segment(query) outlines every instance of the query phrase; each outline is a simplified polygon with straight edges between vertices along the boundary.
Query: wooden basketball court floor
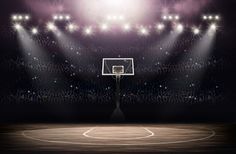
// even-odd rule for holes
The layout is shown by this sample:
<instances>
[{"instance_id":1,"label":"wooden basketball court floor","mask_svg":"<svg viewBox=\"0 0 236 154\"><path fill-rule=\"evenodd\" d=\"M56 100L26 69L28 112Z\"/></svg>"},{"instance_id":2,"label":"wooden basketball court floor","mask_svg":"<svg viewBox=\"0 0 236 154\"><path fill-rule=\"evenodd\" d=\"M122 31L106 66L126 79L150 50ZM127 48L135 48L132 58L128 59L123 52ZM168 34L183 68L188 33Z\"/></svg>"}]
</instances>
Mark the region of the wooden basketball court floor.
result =
<instances>
[{"instance_id":1,"label":"wooden basketball court floor","mask_svg":"<svg viewBox=\"0 0 236 154\"><path fill-rule=\"evenodd\" d=\"M2 125L0 135L1 139L0 146L2 152L29 153L107 153L144 153L177 152L229 152L236 151L234 135L235 125L217 124L121 124L44 124L18 124L16 125Z\"/></svg>"}]
</instances>

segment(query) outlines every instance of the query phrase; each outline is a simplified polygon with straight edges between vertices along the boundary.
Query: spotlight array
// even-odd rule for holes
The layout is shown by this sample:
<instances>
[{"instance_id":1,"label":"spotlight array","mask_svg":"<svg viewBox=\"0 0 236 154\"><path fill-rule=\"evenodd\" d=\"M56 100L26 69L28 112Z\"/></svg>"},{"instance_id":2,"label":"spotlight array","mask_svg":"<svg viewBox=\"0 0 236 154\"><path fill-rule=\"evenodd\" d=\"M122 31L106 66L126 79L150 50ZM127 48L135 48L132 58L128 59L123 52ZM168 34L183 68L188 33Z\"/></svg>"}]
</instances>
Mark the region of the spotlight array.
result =
<instances>
[{"instance_id":1,"label":"spotlight array","mask_svg":"<svg viewBox=\"0 0 236 154\"><path fill-rule=\"evenodd\" d=\"M112 26L116 26L118 25L123 32L136 31L139 35L146 36L150 34L152 30L153 31L160 33L166 29L171 29L167 27L171 26L169 25L173 25L175 26L171 28L175 31L180 33L183 32L185 28L187 29L191 29L191 31L194 35L198 35L202 32L201 31L200 29L194 26L195 27L185 26L186 25L180 23L179 20L180 20L180 16L176 15L166 15L162 16L163 21L164 20L173 21L173 23L171 24L167 24L160 22L157 24L153 26L154 25L144 26L146 25L141 25L131 26L131 24L124 21L124 19L125 19L123 15L109 15L108 17L107 15L107 20L114 21L123 21L119 23L111 23L107 21L104 22L97 26L98 25L88 25L84 27L82 27L82 31L84 35L92 35L95 31L99 30L102 32L107 32L111 30L113 30ZM49 31L56 31L59 29L56 25L56 21L67 21L65 27L66 30L71 33L77 31L79 26L78 26L74 23L70 22L71 18L71 16L66 14L56 14L58 15L53 15L53 20L47 23L45 28ZM26 23L20 21L26 21L31 19L31 16L26 14L16 14L11 16L12 21L14 21L13 24L13 28L18 31L19 30L23 28L23 25L27 27ZM202 17L205 21L206 20L212 21L210 26L208 27L211 31L212 32L217 30L218 26L218 22L216 21L221 19L222 18L218 15L205 15ZM31 28L31 34L36 35L40 32L39 31L38 28L33 27L35 28ZM116 28L113 29L117 30L117 26Z\"/></svg>"},{"instance_id":2,"label":"spotlight array","mask_svg":"<svg viewBox=\"0 0 236 154\"><path fill-rule=\"evenodd\" d=\"M205 15L201 18L203 18L203 20L209 20L214 21L212 20L216 21L220 20L220 16L218 15Z\"/></svg>"},{"instance_id":3,"label":"spotlight array","mask_svg":"<svg viewBox=\"0 0 236 154\"><path fill-rule=\"evenodd\" d=\"M108 15L106 19L109 21L122 21L126 18L122 15Z\"/></svg>"},{"instance_id":4,"label":"spotlight array","mask_svg":"<svg viewBox=\"0 0 236 154\"><path fill-rule=\"evenodd\" d=\"M70 15L59 14L55 14L57 15L53 15L53 20L58 21L68 21L72 18L71 17Z\"/></svg>"},{"instance_id":5,"label":"spotlight array","mask_svg":"<svg viewBox=\"0 0 236 154\"><path fill-rule=\"evenodd\" d=\"M16 15L12 15L11 19L13 20L11 21L19 21L17 22L22 21L26 21L30 20L30 16L26 14L25 15L23 14L20 14Z\"/></svg>"},{"instance_id":6,"label":"spotlight array","mask_svg":"<svg viewBox=\"0 0 236 154\"><path fill-rule=\"evenodd\" d=\"M161 17L163 18L161 19L170 21L175 20L179 20L180 18L180 16L178 15L165 15Z\"/></svg>"}]
</instances>

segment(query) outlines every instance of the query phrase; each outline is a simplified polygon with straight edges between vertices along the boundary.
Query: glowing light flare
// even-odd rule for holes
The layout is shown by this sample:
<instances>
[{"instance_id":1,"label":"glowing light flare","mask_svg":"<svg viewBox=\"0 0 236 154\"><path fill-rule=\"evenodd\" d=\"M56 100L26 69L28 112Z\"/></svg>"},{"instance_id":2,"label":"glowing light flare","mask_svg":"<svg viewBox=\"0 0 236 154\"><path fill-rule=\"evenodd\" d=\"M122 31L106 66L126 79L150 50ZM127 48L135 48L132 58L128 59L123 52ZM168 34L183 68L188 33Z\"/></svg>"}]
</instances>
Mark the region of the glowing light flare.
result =
<instances>
[{"instance_id":1,"label":"glowing light flare","mask_svg":"<svg viewBox=\"0 0 236 154\"><path fill-rule=\"evenodd\" d=\"M217 25L214 23L210 25L210 29L214 31L217 30Z\"/></svg>"},{"instance_id":2,"label":"glowing light flare","mask_svg":"<svg viewBox=\"0 0 236 154\"><path fill-rule=\"evenodd\" d=\"M93 34L93 31L91 27L86 27L84 30L84 35L87 35L88 36Z\"/></svg>"},{"instance_id":3,"label":"glowing light flare","mask_svg":"<svg viewBox=\"0 0 236 154\"><path fill-rule=\"evenodd\" d=\"M14 20L14 21L18 19L17 15L12 15L12 20Z\"/></svg>"},{"instance_id":4,"label":"glowing light flare","mask_svg":"<svg viewBox=\"0 0 236 154\"><path fill-rule=\"evenodd\" d=\"M18 17L19 20L22 20L23 18L22 14L21 16L20 14Z\"/></svg>"},{"instance_id":5,"label":"glowing light flare","mask_svg":"<svg viewBox=\"0 0 236 154\"><path fill-rule=\"evenodd\" d=\"M205 14L203 17L204 20L207 20L208 18Z\"/></svg>"},{"instance_id":6,"label":"glowing light flare","mask_svg":"<svg viewBox=\"0 0 236 154\"><path fill-rule=\"evenodd\" d=\"M59 17L56 15L54 15L53 18L54 20L58 20Z\"/></svg>"},{"instance_id":7,"label":"glowing light flare","mask_svg":"<svg viewBox=\"0 0 236 154\"><path fill-rule=\"evenodd\" d=\"M29 15L25 15L24 19L25 17L25 20L29 20L30 18L30 16Z\"/></svg>"},{"instance_id":8,"label":"glowing light flare","mask_svg":"<svg viewBox=\"0 0 236 154\"><path fill-rule=\"evenodd\" d=\"M149 35L149 30L147 28L141 27L139 30L139 34L143 36L145 36Z\"/></svg>"},{"instance_id":9,"label":"glowing light flare","mask_svg":"<svg viewBox=\"0 0 236 154\"><path fill-rule=\"evenodd\" d=\"M163 18L162 16L163 20L167 20L167 16L163 16Z\"/></svg>"},{"instance_id":10,"label":"glowing light flare","mask_svg":"<svg viewBox=\"0 0 236 154\"><path fill-rule=\"evenodd\" d=\"M156 27L158 31L160 31L164 29L165 27L165 25L163 24L158 24Z\"/></svg>"},{"instance_id":11,"label":"glowing light flare","mask_svg":"<svg viewBox=\"0 0 236 154\"><path fill-rule=\"evenodd\" d=\"M38 29L34 27L34 28L31 29L31 33L34 35L37 35L38 33Z\"/></svg>"},{"instance_id":12,"label":"glowing light flare","mask_svg":"<svg viewBox=\"0 0 236 154\"><path fill-rule=\"evenodd\" d=\"M77 25L73 23L69 23L66 27L66 29L70 32L74 32L74 31L78 30L78 26Z\"/></svg>"},{"instance_id":13,"label":"glowing light flare","mask_svg":"<svg viewBox=\"0 0 236 154\"><path fill-rule=\"evenodd\" d=\"M104 23L100 25L100 29L103 31L107 31L109 28L107 24L105 23Z\"/></svg>"},{"instance_id":14,"label":"glowing light flare","mask_svg":"<svg viewBox=\"0 0 236 154\"><path fill-rule=\"evenodd\" d=\"M194 26L193 31L194 35L199 35L200 33L200 29L195 27Z\"/></svg>"},{"instance_id":15,"label":"glowing light flare","mask_svg":"<svg viewBox=\"0 0 236 154\"><path fill-rule=\"evenodd\" d=\"M177 14L175 17L176 20L179 20L180 18Z\"/></svg>"},{"instance_id":16,"label":"glowing light flare","mask_svg":"<svg viewBox=\"0 0 236 154\"><path fill-rule=\"evenodd\" d=\"M71 18L71 16L70 15L66 15L65 18L66 20L70 20Z\"/></svg>"},{"instance_id":17,"label":"glowing light flare","mask_svg":"<svg viewBox=\"0 0 236 154\"><path fill-rule=\"evenodd\" d=\"M22 29L22 25L18 23L17 23L15 24L14 25L14 29L18 31Z\"/></svg>"},{"instance_id":18,"label":"glowing light flare","mask_svg":"<svg viewBox=\"0 0 236 154\"><path fill-rule=\"evenodd\" d=\"M184 28L185 27L181 24L179 24L176 26L176 30L179 32L183 32Z\"/></svg>"},{"instance_id":19,"label":"glowing light flare","mask_svg":"<svg viewBox=\"0 0 236 154\"><path fill-rule=\"evenodd\" d=\"M57 28L53 22L48 22L46 26L49 31L53 31L57 30Z\"/></svg>"},{"instance_id":20,"label":"glowing light flare","mask_svg":"<svg viewBox=\"0 0 236 154\"><path fill-rule=\"evenodd\" d=\"M131 25L127 23L123 25L124 32L125 31L130 31L131 29Z\"/></svg>"}]
</instances>

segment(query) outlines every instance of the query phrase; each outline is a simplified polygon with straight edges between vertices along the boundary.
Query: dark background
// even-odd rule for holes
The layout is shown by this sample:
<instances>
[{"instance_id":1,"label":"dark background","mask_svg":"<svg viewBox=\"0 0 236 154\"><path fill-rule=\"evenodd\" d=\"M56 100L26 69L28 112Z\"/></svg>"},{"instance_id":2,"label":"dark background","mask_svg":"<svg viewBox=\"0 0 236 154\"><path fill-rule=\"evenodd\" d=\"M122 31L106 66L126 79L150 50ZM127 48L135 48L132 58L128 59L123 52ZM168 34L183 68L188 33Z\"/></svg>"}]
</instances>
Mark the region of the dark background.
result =
<instances>
[{"instance_id":1,"label":"dark background","mask_svg":"<svg viewBox=\"0 0 236 154\"><path fill-rule=\"evenodd\" d=\"M210 12L219 12L223 18L221 31L218 33L213 53L214 56L223 61L219 66L210 73L205 73L201 89L202 90L208 91L208 85L203 83L208 83L210 76L214 76L214 79L220 82L223 99L212 103L179 104L163 103L148 103L148 100L141 102L135 102L121 103L121 108L126 118L126 122L218 122L235 122L236 118L235 109L235 69L236 60L235 45L235 11L236 2L233 0L221 1L223 0L215 0L213 5L206 8ZM2 99L0 106L0 121L3 122L109 122L112 114L115 108L114 100L115 82L112 78L106 77L99 77L88 74L81 75L71 78L65 77L69 83L79 82L84 90L102 87L96 95L102 98L104 94L111 96L110 99L104 99L104 103L86 102L86 99L79 102L57 103L34 103L34 101L29 102L8 102ZM27 71L23 72L22 71L9 69L9 66L5 62L11 59L15 59L22 56L20 50L16 34L12 29L10 19L11 14L15 12L26 12L30 11L20 0L0 1L1 7L0 36L1 47L0 54L1 69L0 82L0 96L3 98L12 94L16 93L17 89L37 89ZM117 40L111 41L113 36L107 37L102 35L87 39L82 37L77 39L85 46L90 47L91 45L95 48L98 46L105 46L106 51L99 53L87 53L86 57L92 56L94 58L87 58L88 62L94 63L99 67L102 57L115 57L119 54L115 52L108 53L109 50L121 46L124 50L129 48L131 43L135 47L145 48L151 42L155 41L156 36L151 36L145 40L134 39L134 34L125 38L119 38L119 45L117 45ZM121 84L122 93L126 93L126 90L144 88L138 84L147 82L146 93L148 94L148 87L156 83L168 80L171 75L167 74L161 75L150 75L138 74L134 77L130 77L122 79ZM129 52L118 53L124 57L133 57L138 60L136 62L137 67L141 66L142 51L137 53ZM50 84L46 84L49 88L56 89L67 89L65 84L53 88ZM112 89L108 92L101 90L102 88L110 85ZM46 49L55 50L53 46ZM14 82L20 78L18 85ZM86 61L82 64L86 66ZM58 63L62 62L59 59ZM133 42L130 41L132 38Z\"/></svg>"}]
</instances>

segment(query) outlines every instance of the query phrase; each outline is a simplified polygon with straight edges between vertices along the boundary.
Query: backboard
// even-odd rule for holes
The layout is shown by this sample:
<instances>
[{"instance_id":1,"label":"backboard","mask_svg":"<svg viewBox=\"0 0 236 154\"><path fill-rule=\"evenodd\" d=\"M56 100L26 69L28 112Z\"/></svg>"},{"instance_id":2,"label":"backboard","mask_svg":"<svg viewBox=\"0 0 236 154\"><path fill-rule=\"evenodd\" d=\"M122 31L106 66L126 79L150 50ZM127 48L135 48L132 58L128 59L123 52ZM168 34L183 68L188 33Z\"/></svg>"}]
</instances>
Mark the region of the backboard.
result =
<instances>
[{"instance_id":1,"label":"backboard","mask_svg":"<svg viewBox=\"0 0 236 154\"><path fill-rule=\"evenodd\" d=\"M134 62L133 58L103 58L102 63L102 75L105 76L134 76Z\"/></svg>"}]
</instances>

